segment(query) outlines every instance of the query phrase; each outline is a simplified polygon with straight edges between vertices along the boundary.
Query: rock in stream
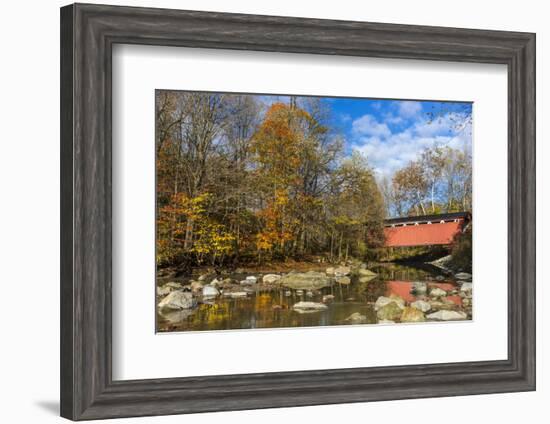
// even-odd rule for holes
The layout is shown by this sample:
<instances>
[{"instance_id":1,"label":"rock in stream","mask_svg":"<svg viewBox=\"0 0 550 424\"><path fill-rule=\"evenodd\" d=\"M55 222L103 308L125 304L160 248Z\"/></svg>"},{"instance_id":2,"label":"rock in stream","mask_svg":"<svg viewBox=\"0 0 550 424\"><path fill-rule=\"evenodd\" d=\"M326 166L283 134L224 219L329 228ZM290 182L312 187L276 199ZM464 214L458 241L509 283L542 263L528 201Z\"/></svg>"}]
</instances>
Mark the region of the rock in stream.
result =
<instances>
[{"instance_id":1,"label":"rock in stream","mask_svg":"<svg viewBox=\"0 0 550 424\"><path fill-rule=\"evenodd\" d=\"M294 272L286 275L279 279L278 283L285 287L297 290L314 290L323 288L332 285L333 280L324 273L313 271L302 273Z\"/></svg>"},{"instance_id":2,"label":"rock in stream","mask_svg":"<svg viewBox=\"0 0 550 424\"><path fill-rule=\"evenodd\" d=\"M191 292L173 291L161 300L158 305L159 309L170 310L177 310L190 309L196 307L196 301L193 296Z\"/></svg>"}]
</instances>

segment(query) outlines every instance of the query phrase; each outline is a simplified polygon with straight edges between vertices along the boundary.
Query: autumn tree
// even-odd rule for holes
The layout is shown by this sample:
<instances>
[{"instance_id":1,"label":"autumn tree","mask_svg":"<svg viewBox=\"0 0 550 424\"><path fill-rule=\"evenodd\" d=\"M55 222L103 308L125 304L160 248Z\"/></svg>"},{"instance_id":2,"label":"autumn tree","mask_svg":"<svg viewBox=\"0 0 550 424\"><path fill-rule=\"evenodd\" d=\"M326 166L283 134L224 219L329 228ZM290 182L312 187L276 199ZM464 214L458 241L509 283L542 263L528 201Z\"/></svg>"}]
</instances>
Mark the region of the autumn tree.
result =
<instances>
[{"instance_id":1,"label":"autumn tree","mask_svg":"<svg viewBox=\"0 0 550 424\"><path fill-rule=\"evenodd\" d=\"M337 156L341 150L342 142L323 122L326 118L325 111L317 101L309 99L305 101L293 100L289 104L277 103L270 106L251 143L255 182L258 189L260 202L258 215L261 219L263 227L258 234L258 244L261 248L283 256L292 255L302 255L315 250L322 250L326 245L326 233L323 229L326 219L323 209L324 205L324 197L329 189L330 175L335 166Z\"/></svg>"},{"instance_id":2,"label":"autumn tree","mask_svg":"<svg viewBox=\"0 0 550 424\"><path fill-rule=\"evenodd\" d=\"M250 148L253 155L255 180L259 195L259 208L258 215L261 219L262 227L257 235L257 248L261 251L274 252L285 255L285 243L295 237L297 222L292 214L291 197L295 195L301 182L299 171L301 163L302 147L304 143L304 133L301 126L302 120L308 117L304 111L282 103L275 103L270 107L252 140Z\"/></svg>"},{"instance_id":3,"label":"autumn tree","mask_svg":"<svg viewBox=\"0 0 550 424\"><path fill-rule=\"evenodd\" d=\"M206 193L190 198L183 193L174 194L172 201L159 209L159 217L157 226L160 237L160 241L157 247L157 262L162 263L184 258L191 255L196 263L201 264L208 260L214 265L218 259L223 262L223 257L231 251L234 236L208 212L211 210L212 195ZM193 222L194 230L194 237L193 242L190 246L187 238L189 222ZM170 218L176 216L175 222Z\"/></svg>"},{"instance_id":4,"label":"autumn tree","mask_svg":"<svg viewBox=\"0 0 550 424\"><path fill-rule=\"evenodd\" d=\"M255 205L255 194L253 190L253 177L250 172L250 142L260 122L261 107L254 96L240 95L232 95L225 98L225 117L215 153L215 156L210 159L216 165L211 169L213 174L209 188L210 192L214 194L217 200L216 209L220 222L225 222L234 237L234 255L240 255L253 245L252 234L256 227L256 218L253 212Z\"/></svg>"},{"instance_id":5,"label":"autumn tree","mask_svg":"<svg viewBox=\"0 0 550 424\"><path fill-rule=\"evenodd\" d=\"M471 154L446 146L438 146L425 149L417 160L410 161L406 166L396 171L393 177L391 186L382 180L386 202L390 203L388 210L395 211L396 215L425 215L428 211L433 214L471 210L472 176Z\"/></svg>"},{"instance_id":6,"label":"autumn tree","mask_svg":"<svg viewBox=\"0 0 550 424\"><path fill-rule=\"evenodd\" d=\"M425 215L426 211L424 201L428 184L422 164L416 161L411 161L409 164L395 173L392 183L396 198L396 201L403 205L408 205L411 210L417 215Z\"/></svg>"},{"instance_id":7,"label":"autumn tree","mask_svg":"<svg viewBox=\"0 0 550 424\"><path fill-rule=\"evenodd\" d=\"M375 179L374 174L366 159L355 151L351 157L344 160L334 174L333 179L333 192L330 198L331 256L346 259L351 254L359 256L363 256L366 252L367 247L378 247L382 245L384 240L383 229L383 220L385 215L383 198Z\"/></svg>"},{"instance_id":8,"label":"autumn tree","mask_svg":"<svg viewBox=\"0 0 550 424\"><path fill-rule=\"evenodd\" d=\"M449 212L464 210L471 210L472 180L472 169L471 156L464 152L454 149L447 148L445 162L442 171L442 175L445 182L446 207Z\"/></svg>"}]
</instances>

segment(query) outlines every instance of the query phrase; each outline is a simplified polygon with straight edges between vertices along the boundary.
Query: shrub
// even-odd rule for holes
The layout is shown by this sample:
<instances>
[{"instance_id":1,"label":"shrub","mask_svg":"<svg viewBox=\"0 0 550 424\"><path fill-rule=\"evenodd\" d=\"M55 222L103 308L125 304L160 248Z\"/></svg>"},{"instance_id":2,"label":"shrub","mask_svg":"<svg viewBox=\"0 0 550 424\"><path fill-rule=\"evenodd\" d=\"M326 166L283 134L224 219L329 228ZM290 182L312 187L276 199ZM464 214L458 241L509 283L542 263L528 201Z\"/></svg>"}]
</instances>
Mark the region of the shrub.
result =
<instances>
[{"instance_id":1,"label":"shrub","mask_svg":"<svg viewBox=\"0 0 550 424\"><path fill-rule=\"evenodd\" d=\"M471 272L472 268L472 228L471 223L466 230L456 235L454 241L451 253L452 258L450 262L451 269L469 272Z\"/></svg>"}]
</instances>

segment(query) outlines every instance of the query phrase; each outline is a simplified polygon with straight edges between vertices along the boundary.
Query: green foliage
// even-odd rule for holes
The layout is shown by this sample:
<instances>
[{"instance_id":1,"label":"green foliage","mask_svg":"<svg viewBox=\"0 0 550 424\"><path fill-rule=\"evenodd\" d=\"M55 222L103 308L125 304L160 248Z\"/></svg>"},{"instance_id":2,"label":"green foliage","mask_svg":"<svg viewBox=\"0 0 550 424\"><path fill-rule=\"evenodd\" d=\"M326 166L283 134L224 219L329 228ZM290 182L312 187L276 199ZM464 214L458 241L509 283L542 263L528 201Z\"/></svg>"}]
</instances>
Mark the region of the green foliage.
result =
<instances>
[{"instance_id":1,"label":"green foliage","mask_svg":"<svg viewBox=\"0 0 550 424\"><path fill-rule=\"evenodd\" d=\"M333 195L329 203L331 215L329 223L333 236L337 241L331 243L331 259L341 259L350 256L364 257L368 253L369 249L381 246L384 241L383 226L384 208L383 199L372 171L364 157L355 152L348 159L344 160L339 168L333 173Z\"/></svg>"},{"instance_id":2,"label":"green foliage","mask_svg":"<svg viewBox=\"0 0 550 424\"><path fill-rule=\"evenodd\" d=\"M465 231L456 235L454 241L451 253L452 258L450 264L452 269L471 273L472 269L472 227L471 223Z\"/></svg>"}]
</instances>

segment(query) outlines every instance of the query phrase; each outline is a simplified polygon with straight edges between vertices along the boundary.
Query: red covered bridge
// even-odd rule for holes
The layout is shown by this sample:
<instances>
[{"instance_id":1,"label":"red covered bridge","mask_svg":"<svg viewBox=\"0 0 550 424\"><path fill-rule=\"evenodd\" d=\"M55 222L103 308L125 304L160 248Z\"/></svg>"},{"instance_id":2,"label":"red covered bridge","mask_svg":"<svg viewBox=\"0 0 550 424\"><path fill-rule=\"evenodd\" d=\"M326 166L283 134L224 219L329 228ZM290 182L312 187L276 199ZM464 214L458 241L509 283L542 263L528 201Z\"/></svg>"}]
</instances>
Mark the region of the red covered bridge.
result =
<instances>
[{"instance_id":1,"label":"red covered bridge","mask_svg":"<svg viewBox=\"0 0 550 424\"><path fill-rule=\"evenodd\" d=\"M385 247L404 247L438 245L448 245L452 244L454 236L458 233L464 230L471 220L471 215L467 212L454 213L387 219L384 223L384 232L386 240Z\"/></svg>"}]
</instances>

